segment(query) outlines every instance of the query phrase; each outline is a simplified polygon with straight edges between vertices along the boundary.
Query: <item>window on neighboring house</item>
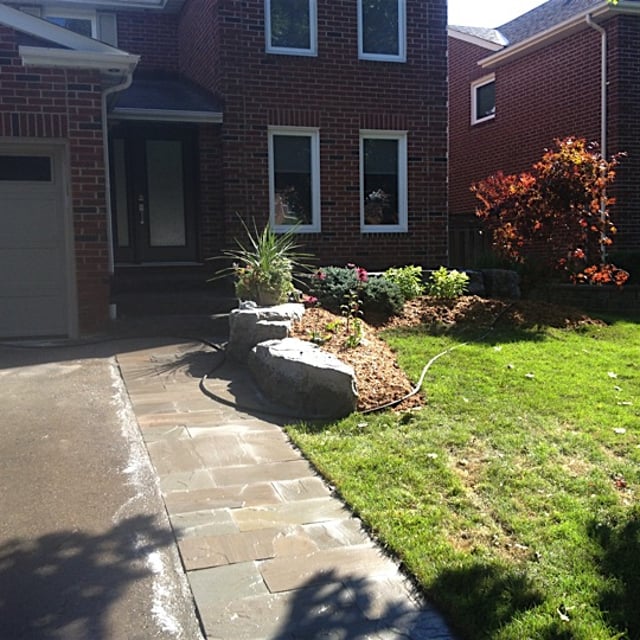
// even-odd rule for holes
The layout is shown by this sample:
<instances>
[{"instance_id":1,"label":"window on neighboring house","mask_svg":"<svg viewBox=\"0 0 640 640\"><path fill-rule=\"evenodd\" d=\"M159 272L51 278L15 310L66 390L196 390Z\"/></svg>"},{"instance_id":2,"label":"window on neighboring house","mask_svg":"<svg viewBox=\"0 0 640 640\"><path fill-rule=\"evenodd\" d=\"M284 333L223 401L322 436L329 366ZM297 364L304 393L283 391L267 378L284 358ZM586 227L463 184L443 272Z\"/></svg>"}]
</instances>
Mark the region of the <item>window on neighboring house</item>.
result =
<instances>
[{"instance_id":1,"label":"window on neighboring house","mask_svg":"<svg viewBox=\"0 0 640 640\"><path fill-rule=\"evenodd\" d=\"M495 76L492 74L472 83L471 88L471 102L472 124L476 124L494 118L496 113Z\"/></svg>"},{"instance_id":2,"label":"window on neighboring house","mask_svg":"<svg viewBox=\"0 0 640 640\"><path fill-rule=\"evenodd\" d=\"M406 232L408 228L407 163L407 136L405 132L363 131L360 137L360 185L361 229L365 232Z\"/></svg>"},{"instance_id":3,"label":"window on neighboring house","mask_svg":"<svg viewBox=\"0 0 640 640\"><path fill-rule=\"evenodd\" d=\"M270 128L269 135L270 220L274 230L284 232L295 226L297 232L320 232L320 168L319 133L318 129L298 128Z\"/></svg>"},{"instance_id":4,"label":"window on neighboring house","mask_svg":"<svg viewBox=\"0 0 640 640\"><path fill-rule=\"evenodd\" d=\"M100 40L113 46L117 46L117 30L115 13L90 11L77 11L69 8L51 7L25 6L20 8L25 12L42 18L52 23L84 36Z\"/></svg>"},{"instance_id":5,"label":"window on neighboring house","mask_svg":"<svg viewBox=\"0 0 640 640\"><path fill-rule=\"evenodd\" d=\"M312 56L317 54L317 13L316 0L265 0L266 50L271 53Z\"/></svg>"},{"instance_id":6,"label":"window on neighboring house","mask_svg":"<svg viewBox=\"0 0 640 640\"><path fill-rule=\"evenodd\" d=\"M359 57L362 59L403 62L406 60L406 0L358 0Z\"/></svg>"}]
</instances>

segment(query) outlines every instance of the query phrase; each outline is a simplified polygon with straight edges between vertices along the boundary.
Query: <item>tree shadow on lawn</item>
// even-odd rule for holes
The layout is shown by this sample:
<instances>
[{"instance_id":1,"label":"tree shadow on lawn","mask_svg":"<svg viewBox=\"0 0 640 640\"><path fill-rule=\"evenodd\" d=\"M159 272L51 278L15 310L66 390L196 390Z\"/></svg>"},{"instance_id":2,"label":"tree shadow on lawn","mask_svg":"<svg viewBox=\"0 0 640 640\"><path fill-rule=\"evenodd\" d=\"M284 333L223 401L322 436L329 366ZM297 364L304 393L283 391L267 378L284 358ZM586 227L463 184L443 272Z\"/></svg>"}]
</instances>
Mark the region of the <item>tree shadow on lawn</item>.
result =
<instances>
[{"instance_id":1,"label":"tree shadow on lawn","mask_svg":"<svg viewBox=\"0 0 640 640\"><path fill-rule=\"evenodd\" d=\"M597 560L601 574L607 579L606 586L600 591L600 608L610 625L632 640L640 640L640 608L639 603L640 583L640 507L636 507L623 521L603 523L593 520L589 528L589 534L599 547Z\"/></svg>"},{"instance_id":2,"label":"tree shadow on lawn","mask_svg":"<svg viewBox=\"0 0 640 640\"><path fill-rule=\"evenodd\" d=\"M543 601L543 596L524 573L496 563L477 562L468 566L442 570L429 590L435 601L449 611L455 612L453 620L458 628L469 638L488 638L507 624L519 614L541 605Z\"/></svg>"}]
</instances>

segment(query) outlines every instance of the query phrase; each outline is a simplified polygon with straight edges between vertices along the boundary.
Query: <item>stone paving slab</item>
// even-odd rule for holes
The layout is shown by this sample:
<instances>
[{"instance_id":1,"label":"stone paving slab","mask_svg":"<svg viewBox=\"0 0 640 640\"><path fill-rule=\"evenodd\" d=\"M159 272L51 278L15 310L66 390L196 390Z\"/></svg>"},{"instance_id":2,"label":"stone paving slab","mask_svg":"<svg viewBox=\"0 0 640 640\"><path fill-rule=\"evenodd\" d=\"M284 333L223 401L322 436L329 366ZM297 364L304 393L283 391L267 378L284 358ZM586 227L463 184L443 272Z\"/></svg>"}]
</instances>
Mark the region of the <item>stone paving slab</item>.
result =
<instances>
[{"instance_id":1,"label":"stone paving slab","mask_svg":"<svg viewBox=\"0 0 640 640\"><path fill-rule=\"evenodd\" d=\"M288 421L256 394L243 371L231 365L206 380L206 396L200 388L200 378L221 362L219 354L196 342L163 345L122 354L117 358L159 482L181 556L207 638L229 640L359 639L384 640L452 640L453 636L435 610L419 602L398 567L367 535L358 521L292 445L280 426ZM229 405L239 401L242 411Z\"/></svg>"}]
</instances>

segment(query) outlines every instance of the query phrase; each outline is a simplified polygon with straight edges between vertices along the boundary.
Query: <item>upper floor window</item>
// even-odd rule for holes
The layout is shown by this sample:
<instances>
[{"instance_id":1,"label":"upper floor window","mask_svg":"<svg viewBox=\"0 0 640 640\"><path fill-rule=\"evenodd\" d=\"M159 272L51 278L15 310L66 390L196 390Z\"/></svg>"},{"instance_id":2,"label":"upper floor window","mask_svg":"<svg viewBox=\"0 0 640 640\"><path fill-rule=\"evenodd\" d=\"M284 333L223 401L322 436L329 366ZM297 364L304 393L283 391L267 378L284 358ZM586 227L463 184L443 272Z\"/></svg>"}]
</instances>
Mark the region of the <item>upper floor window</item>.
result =
<instances>
[{"instance_id":1,"label":"upper floor window","mask_svg":"<svg viewBox=\"0 0 640 640\"><path fill-rule=\"evenodd\" d=\"M317 54L317 11L316 0L265 0L266 52L293 55L304 55L313 56Z\"/></svg>"},{"instance_id":2,"label":"upper floor window","mask_svg":"<svg viewBox=\"0 0 640 640\"><path fill-rule=\"evenodd\" d=\"M21 7L22 11L38 17L83 36L100 40L105 43L117 47L117 34L116 13L108 12L89 10L78 10L67 7L48 6L44 7L30 5Z\"/></svg>"},{"instance_id":3,"label":"upper floor window","mask_svg":"<svg viewBox=\"0 0 640 640\"><path fill-rule=\"evenodd\" d=\"M407 134L403 132L369 130L360 132L360 154L361 228L362 232L406 232L408 228L407 165Z\"/></svg>"},{"instance_id":4,"label":"upper floor window","mask_svg":"<svg viewBox=\"0 0 640 640\"><path fill-rule=\"evenodd\" d=\"M70 11L64 11L45 8L42 17L48 21L57 25L84 36L92 38L96 38L97 34L96 17L95 13L82 13Z\"/></svg>"},{"instance_id":5,"label":"upper floor window","mask_svg":"<svg viewBox=\"0 0 640 640\"><path fill-rule=\"evenodd\" d=\"M406 0L358 0L359 57L363 59L402 62L406 61Z\"/></svg>"},{"instance_id":6,"label":"upper floor window","mask_svg":"<svg viewBox=\"0 0 640 640\"><path fill-rule=\"evenodd\" d=\"M472 83L471 88L471 123L476 124L495 118L496 110L495 75L491 74Z\"/></svg>"},{"instance_id":7,"label":"upper floor window","mask_svg":"<svg viewBox=\"0 0 640 640\"><path fill-rule=\"evenodd\" d=\"M275 127L269 129L269 178L270 216L272 227L275 231L286 231L296 227L297 232L320 232L320 171L319 130L311 128L291 128Z\"/></svg>"}]
</instances>

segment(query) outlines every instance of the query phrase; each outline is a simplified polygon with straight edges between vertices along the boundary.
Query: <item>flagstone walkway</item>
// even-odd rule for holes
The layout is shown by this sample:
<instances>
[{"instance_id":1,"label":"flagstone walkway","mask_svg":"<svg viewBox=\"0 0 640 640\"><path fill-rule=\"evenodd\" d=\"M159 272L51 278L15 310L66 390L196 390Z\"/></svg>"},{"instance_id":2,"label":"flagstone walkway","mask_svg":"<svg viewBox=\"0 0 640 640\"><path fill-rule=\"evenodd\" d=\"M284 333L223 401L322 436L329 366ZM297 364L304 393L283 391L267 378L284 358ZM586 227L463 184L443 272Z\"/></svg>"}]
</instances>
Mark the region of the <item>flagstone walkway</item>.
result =
<instances>
[{"instance_id":1,"label":"flagstone walkway","mask_svg":"<svg viewBox=\"0 0 640 640\"><path fill-rule=\"evenodd\" d=\"M396 565L368 536L357 520L289 441L280 426L288 420L269 416L264 410L272 410L257 396L244 371L224 362L223 355L204 344L187 342L121 352L117 359L140 427L155 469L206 636L225 640L290 639L294 638L451 640L453 636L435 609L420 601ZM219 400L204 394L199 380L219 365L205 385Z\"/></svg>"}]
</instances>

